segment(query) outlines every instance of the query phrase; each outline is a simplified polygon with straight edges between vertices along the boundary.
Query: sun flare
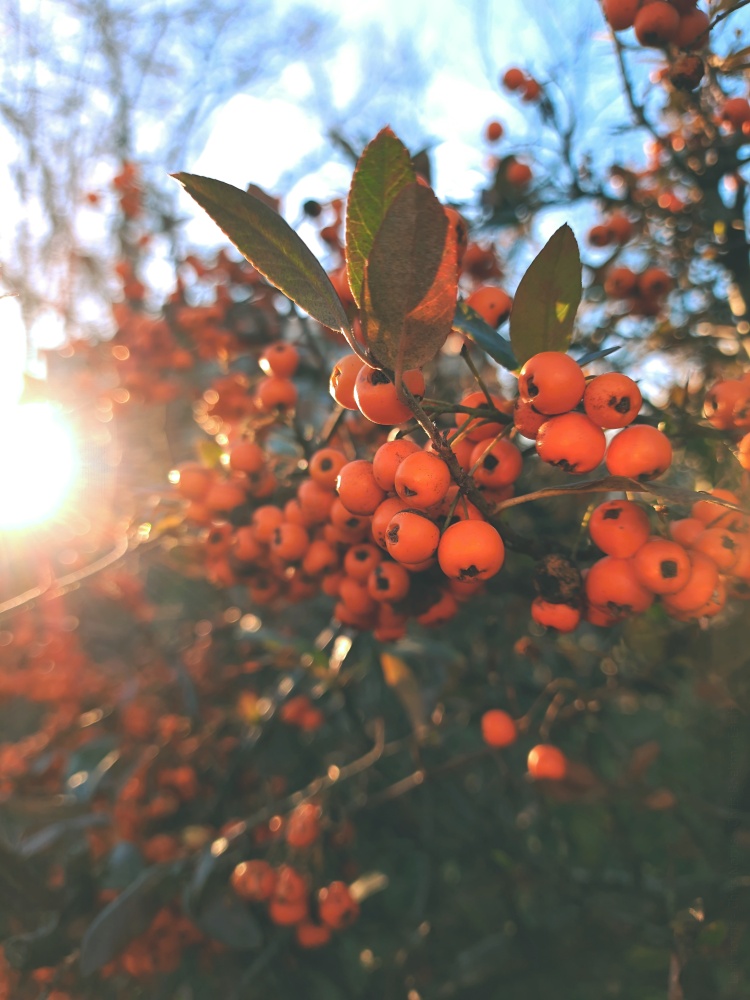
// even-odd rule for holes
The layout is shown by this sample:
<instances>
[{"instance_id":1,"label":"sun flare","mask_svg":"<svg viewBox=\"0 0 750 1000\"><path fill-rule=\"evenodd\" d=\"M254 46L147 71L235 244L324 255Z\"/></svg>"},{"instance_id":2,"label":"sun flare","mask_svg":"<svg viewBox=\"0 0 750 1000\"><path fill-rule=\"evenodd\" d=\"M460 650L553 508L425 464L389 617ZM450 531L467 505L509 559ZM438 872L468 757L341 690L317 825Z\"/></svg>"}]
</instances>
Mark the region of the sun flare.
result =
<instances>
[{"instance_id":1,"label":"sun flare","mask_svg":"<svg viewBox=\"0 0 750 1000\"><path fill-rule=\"evenodd\" d=\"M53 406L45 403L12 404L0 409L0 453L5 473L0 491L0 531L23 528L38 524L53 516L61 507L69 493L75 477L76 465L75 447L70 431Z\"/></svg>"}]
</instances>

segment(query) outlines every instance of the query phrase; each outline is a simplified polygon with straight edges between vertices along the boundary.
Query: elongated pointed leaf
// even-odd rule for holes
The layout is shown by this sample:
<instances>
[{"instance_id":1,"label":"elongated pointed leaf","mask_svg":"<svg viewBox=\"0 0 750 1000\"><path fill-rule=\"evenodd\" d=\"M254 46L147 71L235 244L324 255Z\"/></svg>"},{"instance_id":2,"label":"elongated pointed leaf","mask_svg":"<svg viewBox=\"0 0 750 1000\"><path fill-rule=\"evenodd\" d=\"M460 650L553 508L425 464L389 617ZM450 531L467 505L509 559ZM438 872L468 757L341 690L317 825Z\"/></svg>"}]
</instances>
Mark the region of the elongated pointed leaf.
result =
<instances>
[{"instance_id":1,"label":"elongated pointed leaf","mask_svg":"<svg viewBox=\"0 0 750 1000\"><path fill-rule=\"evenodd\" d=\"M368 144L358 162L352 180L347 202L346 233L346 261L349 284L355 301L360 305L366 264L376 236L389 207L398 193L407 185L416 181L408 150L387 126Z\"/></svg>"},{"instance_id":2,"label":"elongated pointed leaf","mask_svg":"<svg viewBox=\"0 0 750 1000\"><path fill-rule=\"evenodd\" d=\"M457 306L453 320L453 329L467 337L493 359L507 369L513 371L519 367L510 343L480 317L478 313L461 300Z\"/></svg>"},{"instance_id":3,"label":"elongated pointed leaf","mask_svg":"<svg viewBox=\"0 0 750 1000\"><path fill-rule=\"evenodd\" d=\"M81 946L80 968L85 977L105 965L116 956L135 938L148 928L158 909L174 895L178 880L178 865L157 865L146 870L117 897L98 914L84 935Z\"/></svg>"},{"instance_id":4,"label":"elongated pointed leaf","mask_svg":"<svg viewBox=\"0 0 750 1000\"><path fill-rule=\"evenodd\" d=\"M510 338L514 353L521 364L540 351L565 351L570 344L577 310L582 295L581 264L578 245L571 228L566 224L557 230L534 260L523 277L515 294L510 319Z\"/></svg>"},{"instance_id":5,"label":"elongated pointed leaf","mask_svg":"<svg viewBox=\"0 0 750 1000\"><path fill-rule=\"evenodd\" d=\"M596 360L599 360L619 350L621 345L617 345L604 349L600 349L588 352L580 358L576 359L578 364L582 367Z\"/></svg>"},{"instance_id":6,"label":"elongated pointed leaf","mask_svg":"<svg viewBox=\"0 0 750 1000\"><path fill-rule=\"evenodd\" d=\"M376 236L366 267L366 289L363 295L365 328L368 345L379 364L395 369L401 364L404 368L421 366L438 351L451 327L441 320L446 291L435 284L440 271L448 283L455 302L455 240L449 233L448 221L444 211L431 189L415 183L403 188L392 202ZM411 313L415 314L411 329L407 327ZM431 310L435 318L434 326L428 320ZM426 300L422 313L417 309Z\"/></svg>"},{"instance_id":7,"label":"elongated pointed leaf","mask_svg":"<svg viewBox=\"0 0 750 1000\"><path fill-rule=\"evenodd\" d=\"M222 181L185 173L173 175L217 224L247 260L275 286L321 324L335 330L348 329L348 319L339 298L324 269L307 245L278 213L258 198Z\"/></svg>"}]
</instances>

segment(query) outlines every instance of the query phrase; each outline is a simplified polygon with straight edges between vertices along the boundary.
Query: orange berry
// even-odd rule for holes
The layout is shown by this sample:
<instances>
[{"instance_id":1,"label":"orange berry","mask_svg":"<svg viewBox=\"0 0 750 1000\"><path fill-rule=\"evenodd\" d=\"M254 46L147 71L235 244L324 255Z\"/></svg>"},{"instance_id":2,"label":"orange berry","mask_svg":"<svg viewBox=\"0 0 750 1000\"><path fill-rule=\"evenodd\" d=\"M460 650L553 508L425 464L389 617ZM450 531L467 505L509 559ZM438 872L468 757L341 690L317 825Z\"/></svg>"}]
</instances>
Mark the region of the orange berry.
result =
<instances>
[{"instance_id":1,"label":"orange berry","mask_svg":"<svg viewBox=\"0 0 750 1000\"><path fill-rule=\"evenodd\" d=\"M469 424L464 436L472 441L478 441L493 437L501 432L504 424L491 420L491 410L486 417L472 416L465 413L457 412L455 416L456 425L459 430L463 430L465 425ZM485 408L489 410L490 405L483 391L474 391L461 398L459 405L473 409ZM505 412L506 399L491 393L490 399L494 407L501 412Z\"/></svg>"},{"instance_id":2,"label":"orange berry","mask_svg":"<svg viewBox=\"0 0 750 1000\"><path fill-rule=\"evenodd\" d=\"M394 480L395 489L399 497L413 507L423 509L430 507L442 500L451 484L451 476L449 468L441 458L429 452L420 450L405 457L398 466Z\"/></svg>"},{"instance_id":3,"label":"orange berry","mask_svg":"<svg viewBox=\"0 0 750 1000\"><path fill-rule=\"evenodd\" d=\"M504 132L502 124L496 120L492 120L487 125L485 129L485 137L487 141L493 143L499 140L502 136Z\"/></svg>"},{"instance_id":4,"label":"orange berry","mask_svg":"<svg viewBox=\"0 0 750 1000\"><path fill-rule=\"evenodd\" d=\"M707 603L716 589L719 581L719 576L717 567L713 560L700 551L691 550L689 554L691 565L691 572L687 584L679 591L673 594L665 596L663 600L664 607L670 612L682 613L694 611Z\"/></svg>"},{"instance_id":5,"label":"orange berry","mask_svg":"<svg viewBox=\"0 0 750 1000\"><path fill-rule=\"evenodd\" d=\"M289 522L283 522L274 529L270 542L270 550L272 554L285 562L291 563L300 561L309 548L309 536L304 527L298 524Z\"/></svg>"},{"instance_id":6,"label":"orange berry","mask_svg":"<svg viewBox=\"0 0 750 1000\"><path fill-rule=\"evenodd\" d=\"M318 524L324 523L331 515L332 508L337 498L334 491L322 485L314 479L310 478L301 482L297 490L297 497L305 523Z\"/></svg>"},{"instance_id":7,"label":"orange berry","mask_svg":"<svg viewBox=\"0 0 750 1000\"><path fill-rule=\"evenodd\" d=\"M320 889L318 893L318 912L322 923L334 930L341 930L352 925L356 920L359 914L359 905L344 882L334 881L326 887Z\"/></svg>"},{"instance_id":8,"label":"orange berry","mask_svg":"<svg viewBox=\"0 0 750 1000\"><path fill-rule=\"evenodd\" d=\"M258 406L263 412L269 412L276 409L284 410L294 408L297 401L297 389L292 379L270 376L259 380L255 389L255 399Z\"/></svg>"},{"instance_id":9,"label":"orange berry","mask_svg":"<svg viewBox=\"0 0 750 1000\"><path fill-rule=\"evenodd\" d=\"M317 539L312 541L302 560L302 569L305 574L313 577L334 572L339 567L339 557L335 548L323 539Z\"/></svg>"},{"instance_id":10,"label":"orange berry","mask_svg":"<svg viewBox=\"0 0 750 1000\"><path fill-rule=\"evenodd\" d=\"M672 457L671 443L664 433L648 425L641 424L630 426L619 432L609 445L605 460L608 471L612 475L644 480L654 479L663 474L671 465Z\"/></svg>"},{"instance_id":11,"label":"orange berry","mask_svg":"<svg viewBox=\"0 0 750 1000\"><path fill-rule=\"evenodd\" d=\"M503 565L505 554L505 547L499 532L489 522L469 519L450 525L441 536L437 552L440 568L447 577L456 580L485 580L495 575Z\"/></svg>"},{"instance_id":12,"label":"orange berry","mask_svg":"<svg viewBox=\"0 0 750 1000\"><path fill-rule=\"evenodd\" d=\"M718 429L727 430L735 427L735 410L738 406L741 414L750 396L750 386L741 380L733 379L720 381L714 384L706 394L704 401L703 413L707 420Z\"/></svg>"},{"instance_id":13,"label":"orange berry","mask_svg":"<svg viewBox=\"0 0 750 1000\"><path fill-rule=\"evenodd\" d=\"M367 516L360 516L349 512L337 496L329 510L330 523L344 536L341 540L351 543L356 543L362 540L365 536L369 527L369 521Z\"/></svg>"},{"instance_id":14,"label":"orange berry","mask_svg":"<svg viewBox=\"0 0 750 1000\"><path fill-rule=\"evenodd\" d=\"M489 746L495 748L502 748L513 744L517 740L518 730L515 721L507 712L497 709L490 709L483 714L481 720L481 731L484 742Z\"/></svg>"},{"instance_id":15,"label":"orange berry","mask_svg":"<svg viewBox=\"0 0 750 1000\"><path fill-rule=\"evenodd\" d=\"M738 442L737 458L739 463L745 471L750 471L750 433L748 433Z\"/></svg>"},{"instance_id":16,"label":"orange berry","mask_svg":"<svg viewBox=\"0 0 750 1000\"><path fill-rule=\"evenodd\" d=\"M568 766L567 759L561 750L553 745L541 744L536 746L529 752L527 760L527 767L529 775L536 780L548 780L553 781L565 779Z\"/></svg>"},{"instance_id":17,"label":"orange berry","mask_svg":"<svg viewBox=\"0 0 750 1000\"><path fill-rule=\"evenodd\" d=\"M646 270L637 277L637 283L640 294L646 299L661 299L668 294L672 286L672 278L661 268L654 267ZM663 0L656 0L660 4Z\"/></svg>"},{"instance_id":18,"label":"orange berry","mask_svg":"<svg viewBox=\"0 0 750 1000\"><path fill-rule=\"evenodd\" d=\"M575 360L562 352L545 351L537 354L525 362L519 374L518 385L519 394L523 399L531 402L540 413L554 415L566 413L574 408L582 399L586 385L585 377L582 370Z\"/></svg>"},{"instance_id":19,"label":"orange berry","mask_svg":"<svg viewBox=\"0 0 750 1000\"><path fill-rule=\"evenodd\" d=\"M574 631L580 622L581 614L579 609L563 603L551 603L538 596L531 604L531 615L534 621L543 626L553 628L560 632L565 633Z\"/></svg>"},{"instance_id":20,"label":"orange berry","mask_svg":"<svg viewBox=\"0 0 750 1000\"><path fill-rule=\"evenodd\" d=\"M365 460L356 460L346 464L340 471L337 482L337 489L340 501L349 512L361 516L365 516L373 514L377 507L385 498L386 494L377 483L374 477L372 463Z\"/></svg>"},{"instance_id":21,"label":"orange berry","mask_svg":"<svg viewBox=\"0 0 750 1000\"><path fill-rule=\"evenodd\" d=\"M284 516L282 511L278 507L269 504L258 507L252 514L251 523L255 533L256 539L263 544L270 544L273 538L275 530L284 522Z\"/></svg>"},{"instance_id":22,"label":"orange berry","mask_svg":"<svg viewBox=\"0 0 750 1000\"><path fill-rule=\"evenodd\" d=\"M637 384L627 376L617 373L607 373L596 377L587 384L583 398L584 409L588 417L600 427L611 429L623 428L633 422L641 407L642 397Z\"/></svg>"},{"instance_id":23,"label":"orange berry","mask_svg":"<svg viewBox=\"0 0 750 1000\"><path fill-rule=\"evenodd\" d=\"M602 503L593 511L588 526L590 535L595 544L606 554L620 558L627 558L635 554L648 539L650 534L650 526L648 517L644 509L634 502L626 500L615 500Z\"/></svg>"},{"instance_id":24,"label":"orange berry","mask_svg":"<svg viewBox=\"0 0 750 1000\"><path fill-rule=\"evenodd\" d=\"M513 417L514 425L520 434L529 439L534 440L541 426L548 419L548 415L540 413L536 409L531 401L517 397L514 404Z\"/></svg>"},{"instance_id":25,"label":"orange berry","mask_svg":"<svg viewBox=\"0 0 750 1000\"><path fill-rule=\"evenodd\" d=\"M388 561L380 562L371 572L367 582L368 592L373 599L379 602L388 602L393 603L404 599L409 592L411 580L409 572L399 563Z\"/></svg>"},{"instance_id":26,"label":"orange berry","mask_svg":"<svg viewBox=\"0 0 750 1000\"><path fill-rule=\"evenodd\" d=\"M227 513L247 502L245 491L238 483L228 480L214 481L204 499L205 506L215 513Z\"/></svg>"},{"instance_id":27,"label":"orange berry","mask_svg":"<svg viewBox=\"0 0 750 1000\"><path fill-rule=\"evenodd\" d=\"M230 880L233 890L240 898L251 901L263 901L271 897L275 888L277 877L276 873L269 863L260 859L239 863L233 871Z\"/></svg>"},{"instance_id":28,"label":"orange berry","mask_svg":"<svg viewBox=\"0 0 750 1000\"><path fill-rule=\"evenodd\" d=\"M260 472L268 461L266 454L260 446L254 442L248 441L241 441L232 447L229 453L229 466L234 471L252 474Z\"/></svg>"},{"instance_id":29,"label":"orange berry","mask_svg":"<svg viewBox=\"0 0 750 1000\"><path fill-rule=\"evenodd\" d=\"M587 237L590 244L596 247L602 247L610 245L614 240L615 236L613 231L607 224L601 224L593 227L589 232Z\"/></svg>"},{"instance_id":30,"label":"orange berry","mask_svg":"<svg viewBox=\"0 0 750 1000\"><path fill-rule=\"evenodd\" d=\"M447 589L443 589L436 600L431 604L427 610L416 616L416 620L420 625L425 626L437 627L452 619L458 613L458 602L452 593Z\"/></svg>"},{"instance_id":31,"label":"orange berry","mask_svg":"<svg viewBox=\"0 0 750 1000\"><path fill-rule=\"evenodd\" d=\"M176 470L179 477L175 485L180 495L186 499L196 501L204 500L215 478L213 471L196 463L185 463Z\"/></svg>"},{"instance_id":32,"label":"orange berry","mask_svg":"<svg viewBox=\"0 0 750 1000\"><path fill-rule=\"evenodd\" d=\"M640 5L640 0L603 0L603 11L605 18L614 31L620 31L625 30L633 26L636 14Z\"/></svg>"},{"instance_id":33,"label":"orange berry","mask_svg":"<svg viewBox=\"0 0 750 1000\"><path fill-rule=\"evenodd\" d=\"M574 474L584 474L596 468L604 457L606 449L606 439L602 430L583 413L569 412L550 418L541 425L536 437L536 450L541 460Z\"/></svg>"},{"instance_id":34,"label":"orange berry","mask_svg":"<svg viewBox=\"0 0 750 1000\"><path fill-rule=\"evenodd\" d=\"M529 77L524 82L522 88L522 100L529 103L535 101L540 97L542 90L541 86L538 81Z\"/></svg>"},{"instance_id":35,"label":"orange berry","mask_svg":"<svg viewBox=\"0 0 750 1000\"><path fill-rule=\"evenodd\" d=\"M704 47L708 43L710 23L708 15L700 9L692 9L681 16L677 33L674 39L675 44L681 49L696 49Z\"/></svg>"},{"instance_id":36,"label":"orange berry","mask_svg":"<svg viewBox=\"0 0 750 1000\"><path fill-rule=\"evenodd\" d=\"M728 98L722 106L720 116L722 123L737 131L742 130L744 126L750 122L750 101L746 98L742 97Z\"/></svg>"},{"instance_id":37,"label":"orange berry","mask_svg":"<svg viewBox=\"0 0 750 1000\"><path fill-rule=\"evenodd\" d=\"M720 527L711 527L706 529L694 538L691 547L692 552L699 551L711 558L721 572L729 572L735 564L739 555L740 545L738 538L730 532Z\"/></svg>"},{"instance_id":38,"label":"orange berry","mask_svg":"<svg viewBox=\"0 0 750 1000\"><path fill-rule=\"evenodd\" d=\"M320 835L320 824L321 810L319 806L309 802L303 802L296 806L289 816L285 829L285 837L287 842L292 848L301 849L309 847L317 841Z\"/></svg>"},{"instance_id":39,"label":"orange berry","mask_svg":"<svg viewBox=\"0 0 750 1000\"><path fill-rule=\"evenodd\" d=\"M641 44L648 47L663 47L675 39L678 33L680 24L680 17L675 8L664 0L654 0L637 12L634 21L635 34Z\"/></svg>"},{"instance_id":40,"label":"orange berry","mask_svg":"<svg viewBox=\"0 0 750 1000\"><path fill-rule=\"evenodd\" d=\"M523 456L517 447L506 439L501 439L493 443L488 451L487 443L481 441L476 444L471 455L471 466L473 470L473 477L478 485L491 489L496 489L509 485L517 480L523 470Z\"/></svg>"},{"instance_id":41,"label":"orange berry","mask_svg":"<svg viewBox=\"0 0 750 1000\"><path fill-rule=\"evenodd\" d=\"M631 238L633 231L633 225L628 216L621 212L615 212L610 217L608 221L608 227L613 233L618 244L623 246Z\"/></svg>"},{"instance_id":42,"label":"orange berry","mask_svg":"<svg viewBox=\"0 0 750 1000\"><path fill-rule=\"evenodd\" d=\"M636 575L632 559L625 559L612 556L606 556L591 567L585 579L585 589L588 602L610 614L619 617L645 612L653 602L653 593L642 585Z\"/></svg>"},{"instance_id":43,"label":"orange berry","mask_svg":"<svg viewBox=\"0 0 750 1000\"><path fill-rule=\"evenodd\" d=\"M682 589L689 580L691 569L690 559L685 549L678 543L657 537L652 537L633 555L633 563L636 575L642 585L658 595L674 593Z\"/></svg>"},{"instance_id":44,"label":"orange berry","mask_svg":"<svg viewBox=\"0 0 750 1000\"><path fill-rule=\"evenodd\" d=\"M259 359L259 365L266 374L286 378L293 376L296 371L299 361L298 351L292 344L281 341L267 347Z\"/></svg>"},{"instance_id":45,"label":"orange berry","mask_svg":"<svg viewBox=\"0 0 750 1000\"><path fill-rule=\"evenodd\" d=\"M319 924L309 921L304 921L296 925L295 932L296 943L301 947L307 949L312 949L324 946L330 941L331 935L331 930L328 926Z\"/></svg>"},{"instance_id":46,"label":"orange berry","mask_svg":"<svg viewBox=\"0 0 750 1000\"><path fill-rule=\"evenodd\" d=\"M626 267L617 267L611 269L606 276L604 284L604 291L609 298L622 299L627 298L635 293L638 281L636 274L630 269Z\"/></svg>"},{"instance_id":47,"label":"orange berry","mask_svg":"<svg viewBox=\"0 0 750 1000\"><path fill-rule=\"evenodd\" d=\"M481 316L486 323L493 327L498 327L510 314L512 303L511 297L502 289L495 286L485 285L477 289L468 296L466 304Z\"/></svg>"},{"instance_id":48,"label":"orange berry","mask_svg":"<svg viewBox=\"0 0 750 1000\"><path fill-rule=\"evenodd\" d=\"M505 88L511 91L519 90L524 84L527 78L525 72L519 68L514 67L506 70L502 78L502 82Z\"/></svg>"},{"instance_id":49,"label":"orange berry","mask_svg":"<svg viewBox=\"0 0 750 1000\"><path fill-rule=\"evenodd\" d=\"M371 422L382 425L393 425L400 424L410 419L412 414L408 406L399 400L395 384L381 371L365 365L360 370L355 380L354 395L360 412ZM423 397L425 389L424 377L420 369L413 369L403 373L403 382L410 392L419 399Z\"/></svg>"},{"instance_id":50,"label":"orange berry","mask_svg":"<svg viewBox=\"0 0 750 1000\"><path fill-rule=\"evenodd\" d=\"M372 516L371 528L371 532L373 539L380 548L386 548L386 532L388 525L393 517L400 512L407 509L407 505L402 501L400 497L386 498L376 509Z\"/></svg>"},{"instance_id":51,"label":"orange berry","mask_svg":"<svg viewBox=\"0 0 750 1000\"><path fill-rule=\"evenodd\" d=\"M340 470L348 461L345 455L337 449L327 447L317 450L310 460L308 470L311 478L320 485L329 490L334 490Z\"/></svg>"},{"instance_id":52,"label":"orange berry","mask_svg":"<svg viewBox=\"0 0 750 1000\"><path fill-rule=\"evenodd\" d=\"M388 492L394 489L395 474L401 462L408 456L421 450L415 442L405 438L401 438L385 443L378 448L373 457L373 473L376 481L380 487Z\"/></svg>"},{"instance_id":53,"label":"orange berry","mask_svg":"<svg viewBox=\"0 0 750 1000\"><path fill-rule=\"evenodd\" d=\"M673 521L669 523L669 532L672 539L680 545L686 548L690 548L695 538L705 530L705 523L693 517L689 517Z\"/></svg>"},{"instance_id":54,"label":"orange berry","mask_svg":"<svg viewBox=\"0 0 750 1000\"><path fill-rule=\"evenodd\" d=\"M437 525L419 510L402 510L391 519L385 532L386 546L389 554L400 563L409 565L421 563L431 558L437 550L440 540L440 531Z\"/></svg>"},{"instance_id":55,"label":"orange berry","mask_svg":"<svg viewBox=\"0 0 750 1000\"><path fill-rule=\"evenodd\" d=\"M715 527L722 521L727 514L734 513L721 504L712 502L708 500L699 500L692 505L691 512L691 517L699 520L705 525ZM726 501L737 506L741 506L739 497L731 491L719 488L715 488L708 492L718 499Z\"/></svg>"},{"instance_id":56,"label":"orange berry","mask_svg":"<svg viewBox=\"0 0 750 1000\"><path fill-rule=\"evenodd\" d=\"M373 545L366 543L361 543L350 548L345 557L343 567L346 574L353 579L361 583L365 583L374 569L382 562L383 555L380 549Z\"/></svg>"},{"instance_id":57,"label":"orange berry","mask_svg":"<svg viewBox=\"0 0 750 1000\"><path fill-rule=\"evenodd\" d=\"M338 404L349 410L358 410L357 404L354 393L356 379L364 363L356 354L347 354L334 365L329 382L329 390L331 395Z\"/></svg>"},{"instance_id":58,"label":"orange berry","mask_svg":"<svg viewBox=\"0 0 750 1000\"><path fill-rule=\"evenodd\" d=\"M511 186L521 188L527 186L530 182L533 176L531 168L526 164L515 160L507 164L505 172L505 179Z\"/></svg>"}]
</instances>

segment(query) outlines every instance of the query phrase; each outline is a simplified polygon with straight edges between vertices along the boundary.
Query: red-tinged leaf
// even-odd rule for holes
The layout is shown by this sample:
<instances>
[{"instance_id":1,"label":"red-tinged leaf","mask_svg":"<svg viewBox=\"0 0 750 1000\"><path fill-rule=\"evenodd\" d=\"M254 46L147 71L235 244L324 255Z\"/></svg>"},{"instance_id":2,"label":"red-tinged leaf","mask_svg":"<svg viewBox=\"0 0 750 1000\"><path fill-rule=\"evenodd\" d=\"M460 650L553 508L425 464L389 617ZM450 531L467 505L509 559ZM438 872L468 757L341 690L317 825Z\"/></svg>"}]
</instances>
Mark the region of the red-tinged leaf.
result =
<instances>
[{"instance_id":1,"label":"red-tinged leaf","mask_svg":"<svg viewBox=\"0 0 750 1000\"><path fill-rule=\"evenodd\" d=\"M408 150L387 126L368 144L358 161L353 175L347 202L346 233L346 256L347 274L352 294L357 304L361 305L362 289L366 264L379 229L393 200L402 189L416 180Z\"/></svg>"},{"instance_id":2,"label":"red-tinged leaf","mask_svg":"<svg viewBox=\"0 0 750 1000\"><path fill-rule=\"evenodd\" d=\"M349 330L348 320L340 300L324 269L309 248L281 216L261 199L221 181L185 173L173 175L217 224L248 261L276 287L321 324L335 330Z\"/></svg>"},{"instance_id":3,"label":"red-tinged leaf","mask_svg":"<svg viewBox=\"0 0 750 1000\"><path fill-rule=\"evenodd\" d=\"M432 285L424 299L407 317L402 342L404 347L403 364L405 370L421 367L433 358L445 341L452 328L456 308L458 264L457 245L455 229L448 227L442 262Z\"/></svg>"},{"instance_id":4,"label":"red-tinged leaf","mask_svg":"<svg viewBox=\"0 0 750 1000\"><path fill-rule=\"evenodd\" d=\"M556 231L534 260L522 278L514 297L510 318L510 338L514 353L521 364L540 351L565 351L569 346L573 331L575 318L582 293L582 271L578 245L571 228L566 224Z\"/></svg>"},{"instance_id":5,"label":"red-tinged leaf","mask_svg":"<svg viewBox=\"0 0 750 1000\"><path fill-rule=\"evenodd\" d=\"M392 203L376 236L366 267L366 291L363 295L363 315L368 346L377 362L390 369L420 367L438 351L450 329L450 320L446 329L443 313L448 293L435 284L441 269L452 292L453 302L451 317L455 306L455 241L448 236L449 228L445 212L431 189L419 184L411 184L401 190ZM422 311L422 301L428 302ZM415 320L410 324L411 313Z\"/></svg>"}]
</instances>

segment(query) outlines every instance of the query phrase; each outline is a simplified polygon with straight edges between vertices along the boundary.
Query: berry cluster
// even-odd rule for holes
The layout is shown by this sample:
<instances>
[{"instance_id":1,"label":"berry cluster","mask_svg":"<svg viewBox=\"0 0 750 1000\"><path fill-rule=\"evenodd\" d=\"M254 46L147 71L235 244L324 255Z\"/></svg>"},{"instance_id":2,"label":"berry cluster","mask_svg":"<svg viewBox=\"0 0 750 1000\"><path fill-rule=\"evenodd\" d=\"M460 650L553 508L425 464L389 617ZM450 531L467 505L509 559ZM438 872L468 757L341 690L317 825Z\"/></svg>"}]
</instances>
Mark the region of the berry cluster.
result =
<instances>
[{"instance_id":1,"label":"berry cluster","mask_svg":"<svg viewBox=\"0 0 750 1000\"><path fill-rule=\"evenodd\" d=\"M299 868L321 838L321 808L311 802L301 802L286 819L277 816L270 822L275 844L285 842L292 855L292 861L274 865L262 858L251 858L236 865L231 874L230 883L236 895L245 902L265 905L270 921L279 926L294 927L297 944L304 948L316 948L327 944L333 932L344 930L355 922L359 915L359 904L356 892L344 881L335 880L322 886L315 892L311 892L311 877Z\"/></svg>"},{"instance_id":2,"label":"berry cluster","mask_svg":"<svg viewBox=\"0 0 750 1000\"><path fill-rule=\"evenodd\" d=\"M681 50L691 50L703 48L708 43L710 22L707 14L697 7L696 0L603 0L603 8L606 19L615 32L634 28L636 38L642 46L662 48L672 45Z\"/></svg>"}]
</instances>

